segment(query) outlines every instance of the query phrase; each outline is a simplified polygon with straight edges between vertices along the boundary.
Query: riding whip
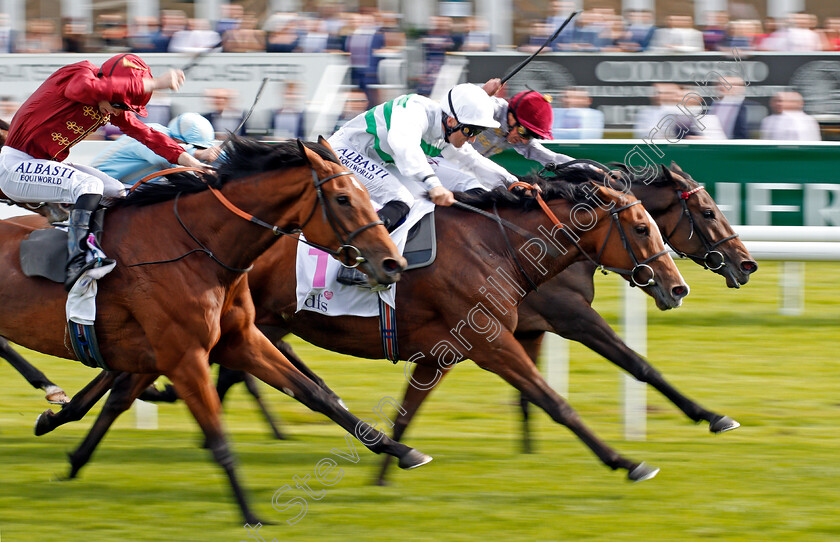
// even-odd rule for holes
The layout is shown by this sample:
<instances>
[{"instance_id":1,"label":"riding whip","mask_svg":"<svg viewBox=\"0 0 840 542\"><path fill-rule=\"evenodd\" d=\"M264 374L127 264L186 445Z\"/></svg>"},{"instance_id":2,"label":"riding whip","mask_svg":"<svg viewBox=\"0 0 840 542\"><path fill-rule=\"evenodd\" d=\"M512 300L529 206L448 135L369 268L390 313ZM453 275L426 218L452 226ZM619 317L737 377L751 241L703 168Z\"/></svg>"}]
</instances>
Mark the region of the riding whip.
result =
<instances>
[{"instance_id":1,"label":"riding whip","mask_svg":"<svg viewBox=\"0 0 840 542\"><path fill-rule=\"evenodd\" d=\"M551 37L550 37L539 47L540 48L522 62L510 73L501 79L501 86L520 71L538 55L546 46L557 38L562 31L575 16L581 12L579 10L571 13L568 17Z\"/></svg>"},{"instance_id":2,"label":"riding whip","mask_svg":"<svg viewBox=\"0 0 840 542\"><path fill-rule=\"evenodd\" d=\"M194 55L193 55L192 59L180 70L185 74L199 63L204 57L222 47L224 41L220 41L211 47L207 49L201 51Z\"/></svg>"}]
</instances>

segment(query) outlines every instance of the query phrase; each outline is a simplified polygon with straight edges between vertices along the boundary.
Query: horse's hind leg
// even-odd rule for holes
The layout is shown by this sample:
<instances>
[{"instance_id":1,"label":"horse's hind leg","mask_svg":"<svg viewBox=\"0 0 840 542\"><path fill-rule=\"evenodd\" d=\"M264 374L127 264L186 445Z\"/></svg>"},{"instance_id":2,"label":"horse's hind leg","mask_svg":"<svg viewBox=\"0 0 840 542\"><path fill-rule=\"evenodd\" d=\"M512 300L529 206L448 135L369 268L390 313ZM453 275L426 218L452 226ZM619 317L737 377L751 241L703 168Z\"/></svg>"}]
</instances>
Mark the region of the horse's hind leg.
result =
<instances>
[{"instance_id":1,"label":"horse's hind leg","mask_svg":"<svg viewBox=\"0 0 840 542\"><path fill-rule=\"evenodd\" d=\"M41 436L66 423L81 420L89 411L105 394L109 390L120 373L116 372L103 371L81 390L75 394L72 400L68 403L56 414L50 408L38 416L35 426L35 436Z\"/></svg>"},{"instance_id":2,"label":"horse's hind leg","mask_svg":"<svg viewBox=\"0 0 840 542\"><path fill-rule=\"evenodd\" d=\"M712 432L718 433L737 428L740 424L727 416L716 413L706 409L677 390L646 360L630 348L592 307L584 302L566 304L561 318L559 311L556 318L545 315L556 332L566 338L580 342L630 374L640 381L650 384L673 403L691 419L696 422L703 420L708 421Z\"/></svg>"},{"instance_id":3,"label":"horse's hind leg","mask_svg":"<svg viewBox=\"0 0 840 542\"><path fill-rule=\"evenodd\" d=\"M441 369L435 365L429 366L417 364L414 369L411 380L406 387L402 404L393 425L393 438L396 442L401 440L408 426L421 405L450 369ZM392 461L392 456L384 456L375 484L381 486L386 485L386 473Z\"/></svg>"},{"instance_id":4,"label":"horse's hind leg","mask_svg":"<svg viewBox=\"0 0 840 542\"><path fill-rule=\"evenodd\" d=\"M534 452L530 423L530 402L523 393L519 393L519 404L522 417L522 449L523 453L529 454ZM536 332L525 335L516 337L522 346L535 367L538 367L538 358L541 346L544 336L544 332Z\"/></svg>"},{"instance_id":5,"label":"horse's hind leg","mask_svg":"<svg viewBox=\"0 0 840 542\"><path fill-rule=\"evenodd\" d=\"M18 352L14 350L5 338L0 337L0 357L6 359L34 388L44 390L46 399L49 403L61 405L68 403L70 400L62 389L51 381L38 369L25 360Z\"/></svg>"},{"instance_id":6,"label":"horse's hind leg","mask_svg":"<svg viewBox=\"0 0 840 542\"><path fill-rule=\"evenodd\" d=\"M130 408L136 398L157 379L159 375L153 374L141 374L121 373L116 379L103 408L94 424L80 445L72 452L68 454L71 466L69 478L75 478L81 468L89 462L93 453L111 426L122 413Z\"/></svg>"},{"instance_id":7,"label":"horse's hind leg","mask_svg":"<svg viewBox=\"0 0 840 542\"><path fill-rule=\"evenodd\" d=\"M528 357L522 347L510 333L504 332L496 338L489 347L479 343L481 351L470 351L470 356L481 368L495 373L522 392L533 403L543 409L557 422L567 427L592 450L603 463L612 469L626 469L630 480L639 481L651 478L660 470L641 463L635 463L621 455L602 441L584 424L575 410L547 384Z\"/></svg>"},{"instance_id":8,"label":"horse's hind leg","mask_svg":"<svg viewBox=\"0 0 840 542\"><path fill-rule=\"evenodd\" d=\"M279 440L284 440L285 436L279 428L272 415L263 400L256 379L251 375L247 373L244 373L244 383L249 392L254 398L261 410L275 438Z\"/></svg>"},{"instance_id":9,"label":"horse's hind leg","mask_svg":"<svg viewBox=\"0 0 840 542\"><path fill-rule=\"evenodd\" d=\"M261 393L255 380L254 377L243 371L235 370L220 365L217 381L216 388L221 403L223 404L226 395L230 388L237 383L244 382L246 388L255 400L260 408L275 438L279 440L284 440L284 436L277 426L272 415L269 411L262 399Z\"/></svg>"}]
</instances>

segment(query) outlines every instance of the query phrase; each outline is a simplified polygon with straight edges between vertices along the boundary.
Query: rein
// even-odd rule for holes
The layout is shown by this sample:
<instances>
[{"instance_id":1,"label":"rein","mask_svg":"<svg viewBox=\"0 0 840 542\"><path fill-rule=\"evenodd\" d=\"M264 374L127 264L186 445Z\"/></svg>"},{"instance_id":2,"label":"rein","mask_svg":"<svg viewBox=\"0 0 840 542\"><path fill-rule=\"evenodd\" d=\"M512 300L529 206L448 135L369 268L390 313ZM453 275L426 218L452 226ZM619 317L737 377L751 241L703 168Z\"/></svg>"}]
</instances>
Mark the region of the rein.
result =
<instances>
[{"instance_id":1,"label":"rein","mask_svg":"<svg viewBox=\"0 0 840 542\"><path fill-rule=\"evenodd\" d=\"M687 201L692 195L706 189L701 185L689 191L676 190L677 195L683 208L680 218L670 233L663 236L666 243L681 257L686 257L692 260L710 270L715 271L719 270L726 266L725 257L721 252L715 249L722 244L728 241L739 237L739 234L735 233L715 242L711 242L703 233L701 229L696 227L696 223L692 215L688 206ZM700 239L706 252L702 258L681 251L676 248L670 239L677 229L682 221L686 216L690 225L689 240L694 235L695 231Z\"/></svg>"},{"instance_id":2,"label":"rein","mask_svg":"<svg viewBox=\"0 0 840 542\"><path fill-rule=\"evenodd\" d=\"M253 215L242 210L232 203L217 189L209 185L200 177L210 191L223 206L239 217L259 226L270 230L276 236L283 235L293 237L297 240L324 252L336 258L343 267L354 268L366 261L358 248L351 244L354 237L368 229L383 224L380 219L362 226L351 232L341 224L323 193L322 186L331 180L346 175L352 175L351 171L342 171L320 180L315 170L310 168L317 197L310 212L302 225L289 231L284 230L278 226L269 224ZM319 203L321 204L324 218L331 228L341 244L337 251L300 238L299 234L312 218ZM180 217L177 207L181 192L174 199L173 211L180 225L199 247L173 259L139 263L128 265L128 267L176 262L196 252L204 253L226 270L237 273L247 273L252 267L241 269L230 266L222 262L192 234ZM133 185L129 191L133 191L145 182L168 174L180 172L202 172L201 168L187 167L178 167L161 170L146 176Z\"/></svg>"}]
</instances>

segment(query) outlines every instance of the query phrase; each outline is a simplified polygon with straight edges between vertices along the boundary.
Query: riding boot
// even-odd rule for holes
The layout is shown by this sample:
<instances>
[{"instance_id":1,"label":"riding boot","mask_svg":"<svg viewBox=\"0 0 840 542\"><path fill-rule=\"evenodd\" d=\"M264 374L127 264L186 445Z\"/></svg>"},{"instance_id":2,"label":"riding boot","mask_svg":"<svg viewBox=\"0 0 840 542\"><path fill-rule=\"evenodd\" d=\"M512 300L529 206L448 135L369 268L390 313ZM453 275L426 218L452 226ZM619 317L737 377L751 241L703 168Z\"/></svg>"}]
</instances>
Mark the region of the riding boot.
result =
<instances>
[{"instance_id":1,"label":"riding boot","mask_svg":"<svg viewBox=\"0 0 840 542\"><path fill-rule=\"evenodd\" d=\"M81 275L86 271L93 268L112 264L114 260L107 258L96 258L89 262L85 261L89 251L88 244L88 237L91 232L91 221L101 199L101 195L95 194L85 194L79 197L70 213L68 233L68 258L66 269L65 290L69 291Z\"/></svg>"}]
</instances>

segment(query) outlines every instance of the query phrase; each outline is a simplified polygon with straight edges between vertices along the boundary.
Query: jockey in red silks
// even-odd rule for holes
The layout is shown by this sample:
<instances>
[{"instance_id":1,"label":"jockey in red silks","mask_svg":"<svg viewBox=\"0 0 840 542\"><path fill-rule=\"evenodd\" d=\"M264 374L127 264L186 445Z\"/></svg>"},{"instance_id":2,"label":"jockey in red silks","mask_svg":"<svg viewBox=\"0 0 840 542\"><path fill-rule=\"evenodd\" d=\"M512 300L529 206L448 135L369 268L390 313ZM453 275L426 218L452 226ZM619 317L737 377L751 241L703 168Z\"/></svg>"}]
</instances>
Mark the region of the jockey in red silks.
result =
<instances>
[{"instance_id":1,"label":"jockey in red silks","mask_svg":"<svg viewBox=\"0 0 840 542\"><path fill-rule=\"evenodd\" d=\"M145 107L155 89L178 89L185 79L181 70L170 70L155 79L144 61L134 54L122 54L109 59L99 68L86 60L63 67L54 73L25 101L12 120L7 140L0 153L0 190L16 202L74 203L69 222L69 254L65 287L68 291L78 277L90 267L113 263L107 259L86 263L91 218L102 197L119 198L125 195L124 184L97 170L83 165L62 163L72 146L106 123L113 124L172 163L201 168L205 166L169 137L146 126L134 115L147 116Z\"/></svg>"}]
</instances>

